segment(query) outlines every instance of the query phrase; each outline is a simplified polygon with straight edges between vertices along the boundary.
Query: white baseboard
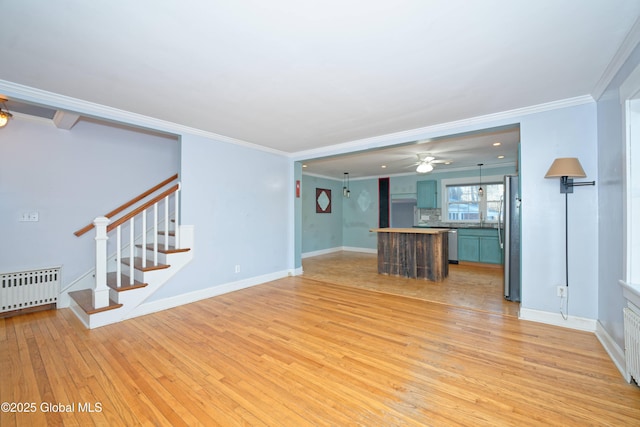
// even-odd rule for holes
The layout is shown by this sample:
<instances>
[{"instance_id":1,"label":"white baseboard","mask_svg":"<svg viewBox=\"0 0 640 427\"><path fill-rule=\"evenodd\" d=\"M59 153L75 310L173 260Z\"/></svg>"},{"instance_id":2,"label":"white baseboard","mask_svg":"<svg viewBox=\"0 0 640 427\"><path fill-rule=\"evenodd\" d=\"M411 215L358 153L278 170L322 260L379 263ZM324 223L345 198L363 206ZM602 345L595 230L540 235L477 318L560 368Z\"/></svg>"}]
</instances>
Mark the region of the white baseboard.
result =
<instances>
[{"instance_id":1,"label":"white baseboard","mask_svg":"<svg viewBox=\"0 0 640 427\"><path fill-rule=\"evenodd\" d=\"M525 320L548 324L567 328L596 333L596 325L597 321L593 319L585 318L574 316L568 316L567 320L564 319L560 313L556 313L529 309L521 307L519 317L521 320Z\"/></svg>"},{"instance_id":2,"label":"white baseboard","mask_svg":"<svg viewBox=\"0 0 640 427\"><path fill-rule=\"evenodd\" d=\"M632 380L626 369L626 364L624 352L605 329L599 321L596 324L596 336L601 343L613 362L620 372L623 377L628 383Z\"/></svg>"},{"instance_id":3,"label":"white baseboard","mask_svg":"<svg viewBox=\"0 0 640 427\"><path fill-rule=\"evenodd\" d=\"M347 251L365 253L373 254L377 254L377 249L375 248L370 248L350 247L342 247L342 250Z\"/></svg>"},{"instance_id":4,"label":"white baseboard","mask_svg":"<svg viewBox=\"0 0 640 427\"><path fill-rule=\"evenodd\" d=\"M341 251L343 247L333 247L335 248L330 248L326 249L303 253L301 255L302 259L310 257L313 257L332 253Z\"/></svg>"},{"instance_id":5,"label":"white baseboard","mask_svg":"<svg viewBox=\"0 0 640 427\"><path fill-rule=\"evenodd\" d=\"M228 283L192 292L142 304L135 308L126 318L128 319L168 309L206 299L227 293L243 289L286 277L294 273L290 271L282 271Z\"/></svg>"},{"instance_id":6,"label":"white baseboard","mask_svg":"<svg viewBox=\"0 0 640 427\"><path fill-rule=\"evenodd\" d=\"M345 251L366 253L377 254L377 249L343 246L335 247L316 251L308 252L301 254L302 259L306 258L318 256L332 253L341 251Z\"/></svg>"}]
</instances>

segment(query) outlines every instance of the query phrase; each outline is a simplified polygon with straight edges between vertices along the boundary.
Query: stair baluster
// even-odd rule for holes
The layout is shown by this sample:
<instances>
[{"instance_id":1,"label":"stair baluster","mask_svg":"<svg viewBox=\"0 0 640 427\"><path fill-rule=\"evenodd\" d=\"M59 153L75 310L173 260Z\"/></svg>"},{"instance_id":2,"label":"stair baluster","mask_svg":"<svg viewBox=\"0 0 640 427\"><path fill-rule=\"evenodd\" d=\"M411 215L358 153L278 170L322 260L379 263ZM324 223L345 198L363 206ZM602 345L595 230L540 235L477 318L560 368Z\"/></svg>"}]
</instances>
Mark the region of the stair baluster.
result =
<instances>
[{"instance_id":1,"label":"stair baluster","mask_svg":"<svg viewBox=\"0 0 640 427\"><path fill-rule=\"evenodd\" d=\"M133 285L134 281L134 271L135 249L135 231L134 229L135 217L132 217L129 222L130 224L129 252L129 277L130 285Z\"/></svg>"},{"instance_id":2,"label":"stair baluster","mask_svg":"<svg viewBox=\"0 0 640 427\"><path fill-rule=\"evenodd\" d=\"M142 211L142 228L141 239L142 247L141 254L142 264L142 268L147 268L147 259L145 251L146 251L147 242L147 211L146 209Z\"/></svg>"},{"instance_id":3,"label":"stair baluster","mask_svg":"<svg viewBox=\"0 0 640 427\"><path fill-rule=\"evenodd\" d=\"M174 238L175 242L174 244L175 248L182 248L180 241L180 227L178 227L179 221L179 201L178 194L180 194L181 187L181 183L178 181L178 188L176 192L176 196L174 200L174 222L176 226L174 228Z\"/></svg>"},{"instance_id":4,"label":"stair baluster","mask_svg":"<svg viewBox=\"0 0 640 427\"><path fill-rule=\"evenodd\" d=\"M121 264L122 256L122 249L121 228L119 225L116 229L116 287L121 289L122 283L122 262Z\"/></svg>"},{"instance_id":5,"label":"stair baluster","mask_svg":"<svg viewBox=\"0 0 640 427\"><path fill-rule=\"evenodd\" d=\"M154 204L154 209L153 232L153 249L154 261L154 265L158 265L158 241L159 237L158 232L158 203Z\"/></svg>"},{"instance_id":6,"label":"stair baluster","mask_svg":"<svg viewBox=\"0 0 640 427\"><path fill-rule=\"evenodd\" d=\"M169 246L169 237L168 239L169 233L169 198L168 194L165 198L165 202L164 207L165 211L164 226L164 247L165 251L168 250ZM176 245L176 249L178 247L176 242L175 241Z\"/></svg>"}]
</instances>

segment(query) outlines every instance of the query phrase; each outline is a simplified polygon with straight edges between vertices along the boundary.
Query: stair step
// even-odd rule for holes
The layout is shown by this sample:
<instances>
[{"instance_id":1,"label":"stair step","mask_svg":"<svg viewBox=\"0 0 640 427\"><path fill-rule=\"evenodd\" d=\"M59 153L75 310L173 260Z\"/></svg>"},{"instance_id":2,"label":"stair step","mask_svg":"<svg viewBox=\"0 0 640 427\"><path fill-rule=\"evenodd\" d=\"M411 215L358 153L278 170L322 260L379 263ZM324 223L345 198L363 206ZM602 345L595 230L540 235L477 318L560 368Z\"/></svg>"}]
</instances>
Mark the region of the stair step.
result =
<instances>
[{"instance_id":1,"label":"stair step","mask_svg":"<svg viewBox=\"0 0 640 427\"><path fill-rule=\"evenodd\" d=\"M147 259L147 263L146 267L142 268L142 261L143 261L141 257L134 257L134 267L138 270L146 272L156 270L165 269L170 267L170 265L164 264L158 264L154 265L152 260ZM122 258L122 263L128 266L130 265L129 258Z\"/></svg>"},{"instance_id":2,"label":"stair step","mask_svg":"<svg viewBox=\"0 0 640 427\"><path fill-rule=\"evenodd\" d=\"M168 250L167 248L166 250L164 244L158 244L158 251L159 253L168 254L186 252L190 251L190 248L176 248L173 246L168 246ZM148 244L146 248L153 251L154 247L154 245L152 244ZM137 245L135 246L142 249L142 245Z\"/></svg>"},{"instance_id":3,"label":"stair step","mask_svg":"<svg viewBox=\"0 0 640 427\"><path fill-rule=\"evenodd\" d=\"M168 234L168 236L175 237L175 231L169 231ZM165 232L164 231L160 231L159 230L158 235L163 236L165 235Z\"/></svg>"},{"instance_id":4,"label":"stair step","mask_svg":"<svg viewBox=\"0 0 640 427\"><path fill-rule=\"evenodd\" d=\"M117 284L117 272L108 272L107 275L107 286L116 291L119 292L141 288L145 287L149 284L136 281L134 279L134 285L130 284L130 277L124 274L121 274L121 285L118 289Z\"/></svg>"},{"instance_id":5,"label":"stair step","mask_svg":"<svg viewBox=\"0 0 640 427\"><path fill-rule=\"evenodd\" d=\"M98 308L93 308L93 293L91 289L86 289L77 291L69 292L69 296L75 300L78 305L89 315L102 312L119 308L123 306L123 304L116 303L114 300L110 299L108 307Z\"/></svg>"}]
</instances>

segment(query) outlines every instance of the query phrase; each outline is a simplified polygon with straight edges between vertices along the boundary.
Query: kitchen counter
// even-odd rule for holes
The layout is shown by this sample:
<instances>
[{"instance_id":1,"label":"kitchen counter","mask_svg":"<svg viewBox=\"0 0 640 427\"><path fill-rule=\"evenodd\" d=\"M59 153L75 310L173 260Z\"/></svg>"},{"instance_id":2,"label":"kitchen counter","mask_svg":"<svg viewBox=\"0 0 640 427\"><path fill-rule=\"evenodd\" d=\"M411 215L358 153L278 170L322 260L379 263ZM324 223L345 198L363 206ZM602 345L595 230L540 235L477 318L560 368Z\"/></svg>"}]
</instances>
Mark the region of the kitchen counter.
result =
<instances>
[{"instance_id":1,"label":"kitchen counter","mask_svg":"<svg viewBox=\"0 0 640 427\"><path fill-rule=\"evenodd\" d=\"M450 230L447 228L437 228L417 227L412 228L381 228L371 229L370 232L395 233L410 233L431 234L447 233Z\"/></svg>"},{"instance_id":2,"label":"kitchen counter","mask_svg":"<svg viewBox=\"0 0 640 427\"><path fill-rule=\"evenodd\" d=\"M494 225L482 226L464 225L453 226L443 226L421 225L415 225L414 228L424 228L447 229L487 229L491 230L492 229L497 231L498 227Z\"/></svg>"},{"instance_id":3,"label":"kitchen counter","mask_svg":"<svg viewBox=\"0 0 640 427\"><path fill-rule=\"evenodd\" d=\"M377 233L378 265L378 273L382 274L424 279L435 281L443 281L448 275L448 229L440 228L376 228L369 231Z\"/></svg>"}]
</instances>

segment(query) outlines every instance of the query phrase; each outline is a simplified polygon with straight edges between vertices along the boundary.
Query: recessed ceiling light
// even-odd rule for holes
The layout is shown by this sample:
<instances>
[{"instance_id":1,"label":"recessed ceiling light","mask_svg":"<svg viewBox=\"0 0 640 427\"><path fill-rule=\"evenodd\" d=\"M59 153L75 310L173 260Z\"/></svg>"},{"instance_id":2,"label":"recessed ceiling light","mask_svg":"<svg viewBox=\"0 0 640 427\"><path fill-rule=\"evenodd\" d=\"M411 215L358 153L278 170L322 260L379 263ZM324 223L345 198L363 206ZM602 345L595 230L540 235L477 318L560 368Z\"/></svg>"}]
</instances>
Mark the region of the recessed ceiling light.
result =
<instances>
[{"instance_id":1,"label":"recessed ceiling light","mask_svg":"<svg viewBox=\"0 0 640 427\"><path fill-rule=\"evenodd\" d=\"M501 159L505 158L505 156L503 155L499 155L498 158Z\"/></svg>"},{"instance_id":2,"label":"recessed ceiling light","mask_svg":"<svg viewBox=\"0 0 640 427\"><path fill-rule=\"evenodd\" d=\"M387 167L386 165L381 165L381 169L382 167L383 169Z\"/></svg>"},{"instance_id":3,"label":"recessed ceiling light","mask_svg":"<svg viewBox=\"0 0 640 427\"><path fill-rule=\"evenodd\" d=\"M502 144L500 142L497 142L493 143L493 146L499 146Z\"/></svg>"},{"instance_id":4,"label":"recessed ceiling light","mask_svg":"<svg viewBox=\"0 0 640 427\"><path fill-rule=\"evenodd\" d=\"M448 165L449 165L453 162L450 161L448 161L443 164Z\"/></svg>"},{"instance_id":5,"label":"recessed ceiling light","mask_svg":"<svg viewBox=\"0 0 640 427\"><path fill-rule=\"evenodd\" d=\"M309 166L307 164L303 164L302 166L303 168L307 168Z\"/></svg>"}]
</instances>

